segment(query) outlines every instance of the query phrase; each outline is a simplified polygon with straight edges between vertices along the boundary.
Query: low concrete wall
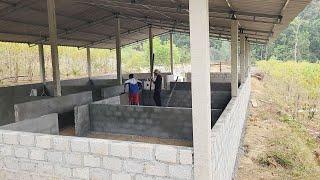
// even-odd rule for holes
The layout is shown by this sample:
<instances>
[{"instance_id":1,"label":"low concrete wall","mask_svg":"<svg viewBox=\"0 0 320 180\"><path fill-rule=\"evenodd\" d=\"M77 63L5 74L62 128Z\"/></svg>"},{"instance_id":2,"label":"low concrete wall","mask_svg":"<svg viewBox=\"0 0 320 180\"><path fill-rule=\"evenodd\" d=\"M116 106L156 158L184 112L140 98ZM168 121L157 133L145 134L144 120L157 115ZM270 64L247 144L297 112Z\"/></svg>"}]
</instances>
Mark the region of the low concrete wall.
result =
<instances>
[{"instance_id":1,"label":"low concrete wall","mask_svg":"<svg viewBox=\"0 0 320 180\"><path fill-rule=\"evenodd\" d=\"M0 127L0 129L6 130L19 131L37 133L42 133L47 134L58 135L59 133L58 114L50 114L34 119L29 119L19 122L10 124L3 126Z\"/></svg>"},{"instance_id":2,"label":"low concrete wall","mask_svg":"<svg viewBox=\"0 0 320 180\"><path fill-rule=\"evenodd\" d=\"M122 93L124 92L124 86L122 85L117 86L109 87L101 89L101 95L103 99L106 99L112 97L118 96Z\"/></svg>"},{"instance_id":3,"label":"low concrete wall","mask_svg":"<svg viewBox=\"0 0 320 180\"><path fill-rule=\"evenodd\" d=\"M81 106L77 106L74 108L75 126L75 135L81 137L86 137L90 131L90 122L89 109L89 105L83 105Z\"/></svg>"},{"instance_id":4,"label":"low concrete wall","mask_svg":"<svg viewBox=\"0 0 320 180\"><path fill-rule=\"evenodd\" d=\"M178 91L173 91L171 99L169 103L169 107L184 107L191 108L192 106L192 96L191 91L177 90ZM231 92L227 91L212 91L211 94L211 108L214 109L222 109L222 110L226 107L229 102L231 98Z\"/></svg>"},{"instance_id":5,"label":"low concrete wall","mask_svg":"<svg viewBox=\"0 0 320 180\"><path fill-rule=\"evenodd\" d=\"M213 179L233 179L235 165L236 165L238 151L240 144L241 136L244 130L249 101L250 100L251 80L249 77L246 82L240 87L238 97L232 98L232 99L212 129L212 153L213 157L212 159L213 165L214 175Z\"/></svg>"},{"instance_id":6,"label":"low concrete wall","mask_svg":"<svg viewBox=\"0 0 320 180\"><path fill-rule=\"evenodd\" d=\"M231 91L231 83L211 83L211 91ZM187 90L191 91L191 82L180 82L174 83L176 82L172 82L170 83L171 91L174 86L175 86L175 90Z\"/></svg>"},{"instance_id":7,"label":"low concrete wall","mask_svg":"<svg viewBox=\"0 0 320 180\"><path fill-rule=\"evenodd\" d=\"M130 134L135 135L157 137L162 138L181 139L192 140L192 122L191 109L181 108L163 108L155 107L133 106L125 106L102 104L90 104L90 112L91 130L97 132L104 132L120 134Z\"/></svg>"},{"instance_id":8,"label":"low concrete wall","mask_svg":"<svg viewBox=\"0 0 320 180\"><path fill-rule=\"evenodd\" d=\"M29 97L31 89L37 89L39 93L41 90L42 92L43 85L41 84L33 84L31 85L12 86L10 87L0 88L0 125L3 125L13 123L15 118L14 113L14 104L27 102L36 100L45 99L49 97Z\"/></svg>"},{"instance_id":9,"label":"low concrete wall","mask_svg":"<svg viewBox=\"0 0 320 180\"><path fill-rule=\"evenodd\" d=\"M53 113L59 113L59 114L68 112L73 111L75 106L77 106L91 103L92 101L92 93L90 92L85 92L81 93L64 96L35 101L19 104L14 105L15 111L15 118L16 122L28 119L36 118L41 116Z\"/></svg>"},{"instance_id":10,"label":"low concrete wall","mask_svg":"<svg viewBox=\"0 0 320 180\"><path fill-rule=\"evenodd\" d=\"M139 106L127 106L108 104L102 104L92 103L89 108L90 116L91 131L99 132L145 136L164 138L188 140L192 140L192 110L189 108L170 108ZM216 122L222 113L222 109L212 109L212 127Z\"/></svg>"},{"instance_id":11,"label":"low concrete wall","mask_svg":"<svg viewBox=\"0 0 320 180\"><path fill-rule=\"evenodd\" d=\"M3 125L15 122L14 108L14 104L18 104L38 100L50 98L50 95L52 95L52 82L47 82L45 87L40 83L23 85L0 88L0 102L6 102L4 103L0 103L0 125ZM109 79L114 76L102 76L100 77L93 77L92 79L84 78L79 79L65 80L61 81L62 89L62 94L63 96L77 93L87 91L92 91L94 101L102 100L101 92L101 88L113 86L117 84L117 81L113 79ZM29 97L31 89L37 89L38 93L38 97ZM43 88L49 97L41 97L42 92Z\"/></svg>"},{"instance_id":12,"label":"low concrete wall","mask_svg":"<svg viewBox=\"0 0 320 180\"><path fill-rule=\"evenodd\" d=\"M229 82L230 84L231 80L231 73L227 72L213 72L215 73L210 73L210 78L211 82L218 83L224 83ZM187 73L185 74L186 76L186 80L187 82L191 82L191 73ZM240 81L240 77L239 75L239 79Z\"/></svg>"},{"instance_id":13,"label":"low concrete wall","mask_svg":"<svg viewBox=\"0 0 320 180\"><path fill-rule=\"evenodd\" d=\"M193 148L167 145L161 145L121 141L117 141L71 137L58 136L19 132L0 130L0 162L1 166L0 173L0 179L78 179L87 180L91 179L126 180L162 180L166 179L175 180L193 180Z\"/></svg>"}]
</instances>

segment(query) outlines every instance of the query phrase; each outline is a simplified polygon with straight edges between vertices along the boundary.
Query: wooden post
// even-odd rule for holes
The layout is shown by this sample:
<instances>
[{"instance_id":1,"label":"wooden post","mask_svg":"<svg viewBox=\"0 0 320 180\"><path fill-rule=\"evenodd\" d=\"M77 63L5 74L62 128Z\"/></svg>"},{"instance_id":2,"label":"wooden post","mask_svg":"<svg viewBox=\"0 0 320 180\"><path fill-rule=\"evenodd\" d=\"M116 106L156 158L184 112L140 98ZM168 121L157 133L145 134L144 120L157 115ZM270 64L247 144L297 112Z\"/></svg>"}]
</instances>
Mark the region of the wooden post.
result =
<instances>
[{"instance_id":1,"label":"wooden post","mask_svg":"<svg viewBox=\"0 0 320 180\"><path fill-rule=\"evenodd\" d=\"M193 132L194 163L194 179L199 180L212 180L212 157L211 126L211 102L210 79L210 58L209 51L210 53L209 33L209 7L208 0L189 0L190 38L191 49L190 47L191 56L192 102Z\"/></svg>"},{"instance_id":2,"label":"wooden post","mask_svg":"<svg viewBox=\"0 0 320 180\"><path fill-rule=\"evenodd\" d=\"M52 68L53 74L53 90L54 96L61 96L61 88L60 79L59 60L58 53L57 34L57 25L56 21L55 4L55 0L47 0L48 19L49 25L50 36L49 40L51 47Z\"/></svg>"}]
</instances>

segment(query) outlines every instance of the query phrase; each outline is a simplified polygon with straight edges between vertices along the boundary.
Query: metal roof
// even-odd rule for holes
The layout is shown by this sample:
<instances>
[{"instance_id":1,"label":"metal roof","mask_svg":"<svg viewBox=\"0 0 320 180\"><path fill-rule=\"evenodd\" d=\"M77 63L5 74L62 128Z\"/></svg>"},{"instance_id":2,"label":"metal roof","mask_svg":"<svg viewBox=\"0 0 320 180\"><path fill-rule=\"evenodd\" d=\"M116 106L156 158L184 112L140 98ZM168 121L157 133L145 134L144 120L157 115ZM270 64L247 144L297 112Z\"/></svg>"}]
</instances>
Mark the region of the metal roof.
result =
<instances>
[{"instance_id":1,"label":"metal roof","mask_svg":"<svg viewBox=\"0 0 320 180\"><path fill-rule=\"evenodd\" d=\"M119 17L121 21L121 45L127 45L148 38L148 29L151 25L155 36L171 31L182 32L189 33L189 19L188 0L56 0L56 12L58 32L58 44L61 45L81 47L106 48L110 49L115 48L116 17ZM239 20L240 27L240 31L246 34L249 41L264 43L274 38L285 29L292 20L309 4L311 0L209 0L210 31L210 35L214 37L230 39L230 27L231 19L235 18ZM48 24L46 0L0 0L0 41L17 42L27 43L31 44L48 43Z\"/></svg>"}]
</instances>

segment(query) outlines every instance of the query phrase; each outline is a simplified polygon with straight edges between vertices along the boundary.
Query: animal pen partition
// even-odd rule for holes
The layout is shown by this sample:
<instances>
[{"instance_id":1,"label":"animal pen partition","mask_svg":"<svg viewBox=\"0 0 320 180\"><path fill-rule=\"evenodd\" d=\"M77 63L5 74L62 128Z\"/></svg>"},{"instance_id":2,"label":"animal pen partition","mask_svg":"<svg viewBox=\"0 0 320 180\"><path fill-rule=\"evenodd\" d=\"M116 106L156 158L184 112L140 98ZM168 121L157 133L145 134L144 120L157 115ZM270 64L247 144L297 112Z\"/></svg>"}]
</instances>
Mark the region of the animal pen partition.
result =
<instances>
[{"instance_id":1,"label":"animal pen partition","mask_svg":"<svg viewBox=\"0 0 320 180\"><path fill-rule=\"evenodd\" d=\"M10 124L1 127L0 136L0 179L17 179L24 178L37 179L54 178L132 180L153 179L194 179L198 180L217 179L232 179L237 162L237 154L246 117L250 95L250 44L255 43L265 44L275 39L311 0L258 0L254 1L242 0L217 0L213 1L185 0L85 0L0 0L0 41L23 43L39 47L40 72L43 82L38 84L0 88L0 124ZM118 95L122 90L123 75L121 69L121 47L146 39L150 42L150 74L142 74L143 78L152 75L153 63L153 36L175 32L190 34L192 72L187 74L190 81L179 84L173 94L172 107L153 107L150 101L150 90L143 93L145 106L135 107L125 105L124 97ZM70 46L87 49L87 65L88 78L60 82L58 46ZM117 69L117 79L96 78L91 76L90 48L116 49ZM209 38L223 38L231 41L231 74L210 74ZM114 138L100 139L93 135L98 132L123 134L133 137L147 136L151 138L160 138L161 143L141 141L134 139L125 141ZM46 82L43 53L43 45L50 45L53 71L53 82ZM75 125L75 135L84 137L59 136L59 126L66 124ZM30 89L46 90L50 96L45 97L39 96L29 97ZM167 141L179 139L190 142L183 146L174 142L170 145ZM171 42L171 63L173 62L172 49L172 35ZM164 101L169 91L164 91Z\"/></svg>"}]
</instances>

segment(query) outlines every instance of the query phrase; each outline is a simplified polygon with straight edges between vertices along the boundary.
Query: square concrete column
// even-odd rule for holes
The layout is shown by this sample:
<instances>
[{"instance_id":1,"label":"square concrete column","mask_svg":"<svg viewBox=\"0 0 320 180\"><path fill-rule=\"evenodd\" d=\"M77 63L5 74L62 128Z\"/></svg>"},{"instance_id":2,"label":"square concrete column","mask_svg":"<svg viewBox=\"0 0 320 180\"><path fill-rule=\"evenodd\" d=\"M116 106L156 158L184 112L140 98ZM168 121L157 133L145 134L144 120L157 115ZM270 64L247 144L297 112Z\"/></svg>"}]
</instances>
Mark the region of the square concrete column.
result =
<instances>
[{"instance_id":1,"label":"square concrete column","mask_svg":"<svg viewBox=\"0 0 320 180\"><path fill-rule=\"evenodd\" d=\"M150 25L149 30L149 45L150 61L150 72L152 78L153 76L154 65L153 52L153 37L152 28Z\"/></svg>"},{"instance_id":2,"label":"square concrete column","mask_svg":"<svg viewBox=\"0 0 320 180\"><path fill-rule=\"evenodd\" d=\"M90 49L91 48L87 47L87 70L88 76L90 79L92 75L91 64L91 54Z\"/></svg>"},{"instance_id":3,"label":"square concrete column","mask_svg":"<svg viewBox=\"0 0 320 180\"><path fill-rule=\"evenodd\" d=\"M44 49L43 44L39 44L38 46L39 56L40 72L40 75L41 81L44 85L46 82L45 67Z\"/></svg>"},{"instance_id":4,"label":"square concrete column","mask_svg":"<svg viewBox=\"0 0 320 180\"><path fill-rule=\"evenodd\" d=\"M60 77L59 60L58 56L57 31L56 15L55 10L55 0L47 0L48 19L49 27L49 32L50 36L49 38L49 42L51 46L52 69L53 73L53 90L54 96L61 96L61 90Z\"/></svg>"},{"instance_id":5,"label":"square concrete column","mask_svg":"<svg viewBox=\"0 0 320 180\"><path fill-rule=\"evenodd\" d=\"M246 41L245 36L242 32L240 35L240 74L241 84L245 82L246 74L245 76L246 72L246 64L245 60L246 62L245 55L246 51L245 50L245 45Z\"/></svg>"},{"instance_id":6,"label":"square concrete column","mask_svg":"<svg viewBox=\"0 0 320 180\"><path fill-rule=\"evenodd\" d=\"M245 68L246 72L246 77L251 76L249 75L250 73L251 57L251 52L250 45L249 41L246 41L246 42L245 46L246 45L245 49L246 53L245 52L246 56L246 66L245 64L246 70Z\"/></svg>"},{"instance_id":7,"label":"square concrete column","mask_svg":"<svg viewBox=\"0 0 320 180\"><path fill-rule=\"evenodd\" d=\"M173 57L173 34L174 33L170 32L170 60L171 70L171 74L175 73L174 72L173 67L173 60L174 62Z\"/></svg>"},{"instance_id":8,"label":"square concrete column","mask_svg":"<svg viewBox=\"0 0 320 180\"><path fill-rule=\"evenodd\" d=\"M192 93L192 106L193 128L194 165L194 176L195 180L212 180L212 157L211 126L211 102L210 79L210 61L209 24L209 15L208 0L189 0L190 36L191 53Z\"/></svg>"},{"instance_id":9,"label":"square concrete column","mask_svg":"<svg viewBox=\"0 0 320 180\"><path fill-rule=\"evenodd\" d=\"M236 97L238 94L238 21L236 20L232 20L231 23L231 80L231 91L232 97Z\"/></svg>"},{"instance_id":10,"label":"square concrete column","mask_svg":"<svg viewBox=\"0 0 320 180\"><path fill-rule=\"evenodd\" d=\"M116 19L116 51L117 67L117 79L120 85L121 83L122 85L122 70L121 63L122 65L121 60L121 47L120 30L121 30L120 23L120 19L118 16Z\"/></svg>"}]
</instances>

